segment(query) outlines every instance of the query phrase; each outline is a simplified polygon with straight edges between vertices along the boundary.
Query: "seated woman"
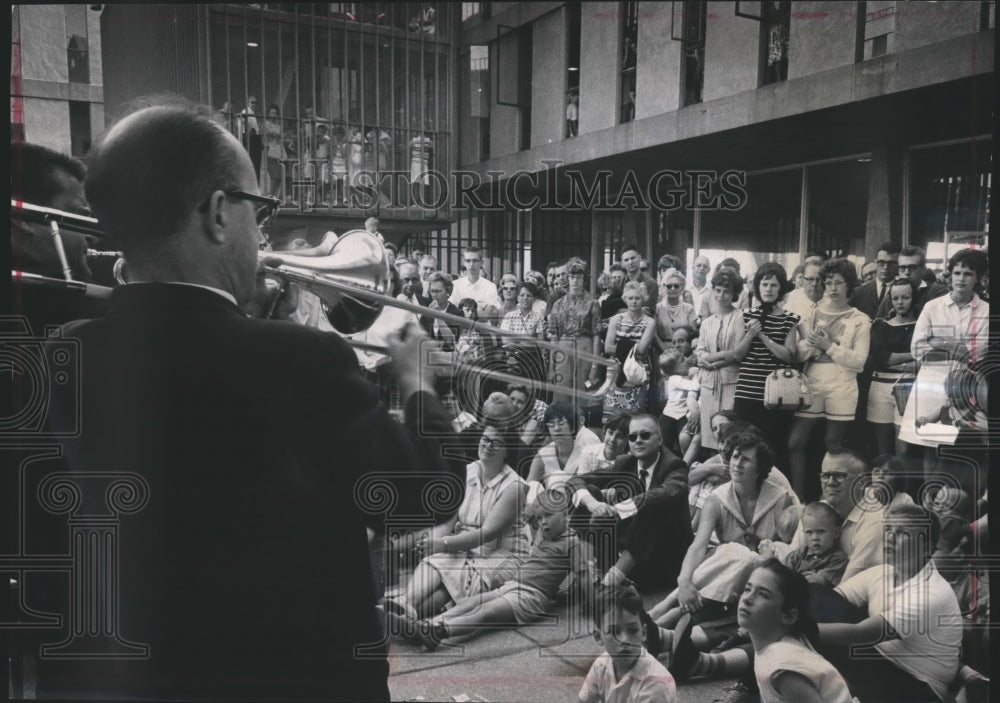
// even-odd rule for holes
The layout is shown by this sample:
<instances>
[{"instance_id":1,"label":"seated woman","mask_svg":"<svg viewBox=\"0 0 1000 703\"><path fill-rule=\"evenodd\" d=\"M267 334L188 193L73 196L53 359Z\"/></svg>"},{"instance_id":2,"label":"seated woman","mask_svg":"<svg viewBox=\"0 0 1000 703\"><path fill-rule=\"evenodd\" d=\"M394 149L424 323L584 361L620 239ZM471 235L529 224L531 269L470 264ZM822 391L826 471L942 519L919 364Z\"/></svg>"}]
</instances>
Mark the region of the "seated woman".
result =
<instances>
[{"instance_id":1,"label":"seated woman","mask_svg":"<svg viewBox=\"0 0 1000 703\"><path fill-rule=\"evenodd\" d=\"M424 556L411 577L404 595L386 598L384 605L391 632L399 633L415 620L436 615L450 601L468 597L497 587L514 577L529 550L529 540L522 513L527 492L526 483L505 462L507 447L502 427L488 424L479 441L478 451L479 459L468 465L465 496L455 516L447 522L416 534L408 533L392 547L403 550L415 547Z\"/></svg>"},{"instance_id":2,"label":"seated woman","mask_svg":"<svg viewBox=\"0 0 1000 703\"><path fill-rule=\"evenodd\" d=\"M527 479L528 483L536 482L550 488L562 483L568 477L578 472L581 450L588 445L600 445L600 439L588 428L583 426L570 403L560 401L550 405L545 412L544 419L552 441L541 448L533 460Z\"/></svg>"},{"instance_id":3,"label":"seated woman","mask_svg":"<svg viewBox=\"0 0 1000 703\"><path fill-rule=\"evenodd\" d=\"M731 480L717 488L706 502L696 535L685 556L678 579L678 589L650 611L650 616L666 628L675 625L683 613L692 613L696 623L716 619L724 614L725 608L735 603L751 571L761 560L757 550L760 540L779 540L779 517L787 507L794 504L793 496L767 479L773 465L773 454L763 438L755 432L743 432L730 437L723 449L723 457L728 456ZM724 638L725 633L715 641L700 628L695 632L696 643L708 650ZM708 559L709 540L714 532L721 543Z\"/></svg>"}]
</instances>

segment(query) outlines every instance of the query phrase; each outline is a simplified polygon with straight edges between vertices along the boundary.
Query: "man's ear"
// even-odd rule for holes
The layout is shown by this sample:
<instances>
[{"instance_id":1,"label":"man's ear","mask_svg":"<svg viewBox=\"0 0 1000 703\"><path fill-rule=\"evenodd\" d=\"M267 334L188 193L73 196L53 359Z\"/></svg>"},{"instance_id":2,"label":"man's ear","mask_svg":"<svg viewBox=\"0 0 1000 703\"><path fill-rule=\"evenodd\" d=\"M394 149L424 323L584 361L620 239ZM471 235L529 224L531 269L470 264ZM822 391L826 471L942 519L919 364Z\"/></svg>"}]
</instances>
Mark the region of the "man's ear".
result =
<instances>
[{"instance_id":1,"label":"man's ear","mask_svg":"<svg viewBox=\"0 0 1000 703\"><path fill-rule=\"evenodd\" d=\"M206 233L213 242L222 243L226 236L226 228L229 219L226 204L227 195L221 190L216 190L211 195L207 203L207 208L204 213L203 222Z\"/></svg>"},{"instance_id":2,"label":"man's ear","mask_svg":"<svg viewBox=\"0 0 1000 703\"><path fill-rule=\"evenodd\" d=\"M598 644L602 644L602 637L600 632L596 629L595 628L592 632L593 636L595 640Z\"/></svg>"}]
</instances>

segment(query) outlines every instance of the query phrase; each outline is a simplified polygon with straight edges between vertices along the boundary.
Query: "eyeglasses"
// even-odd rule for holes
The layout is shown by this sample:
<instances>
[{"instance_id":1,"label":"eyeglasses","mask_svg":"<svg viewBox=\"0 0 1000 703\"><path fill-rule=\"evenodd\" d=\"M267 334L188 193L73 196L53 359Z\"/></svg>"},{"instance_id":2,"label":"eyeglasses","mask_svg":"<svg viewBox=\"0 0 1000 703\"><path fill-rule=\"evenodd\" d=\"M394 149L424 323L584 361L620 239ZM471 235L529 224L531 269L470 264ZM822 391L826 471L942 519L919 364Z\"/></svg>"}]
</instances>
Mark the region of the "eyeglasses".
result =
<instances>
[{"instance_id":1,"label":"eyeglasses","mask_svg":"<svg viewBox=\"0 0 1000 703\"><path fill-rule=\"evenodd\" d=\"M845 472L822 472L820 475L820 481L824 483L833 483L840 484L847 480L849 474Z\"/></svg>"},{"instance_id":2,"label":"eyeglasses","mask_svg":"<svg viewBox=\"0 0 1000 703\"><path fill-rule=\"evenodd\" d=\"M256 211L256 221L258 227L263 227L268 225L273 221L277 214L281 202L278 198L250 193L242 190L225 190L224 193L229 196L245 200L249 200L257 204Z\"/></svg>"},{"instance_id":3,"label":"eyeglasses","mask_svg":"<svg viewBox=\"0 0 1000 703\"><path fill-rule=\"evenodd\" d=\"M480 443L483 447L493 449L501 449L504 445L503 440L499 439L492 439L485 436L480 437Z\"/></svg>"},{"instance_id":4,"label":"eyeglasses","mask_svg":"<svg viewBox=\"0 0 1000 703\"><path fill-rule=\"evenodd\" d=\"M628 434L628 439L630 442L634 442L640 439L644 441L649 440L654 434L653 432L646 430Z\"/></svg>"},{"instance_id":5,"label":"eyeglasses","mask_svg":"<svg viewBox=\"0 0 1000 703\"><path fill-rule=\"evenodd\" d=\"M678 284L665 284L665 288L670 289L680 289L682 285Z\"/></svg>"},{"instance_id":6,"label":"eyeglasses","mask_svg":"<svg viewBox=\"0 0 1000 703\"><path fill-rule=\"evenodd\" d=\"M515 291L517 290L517 286L501 286L502 290L507 291Z\"/></svg>"}]
</instances>

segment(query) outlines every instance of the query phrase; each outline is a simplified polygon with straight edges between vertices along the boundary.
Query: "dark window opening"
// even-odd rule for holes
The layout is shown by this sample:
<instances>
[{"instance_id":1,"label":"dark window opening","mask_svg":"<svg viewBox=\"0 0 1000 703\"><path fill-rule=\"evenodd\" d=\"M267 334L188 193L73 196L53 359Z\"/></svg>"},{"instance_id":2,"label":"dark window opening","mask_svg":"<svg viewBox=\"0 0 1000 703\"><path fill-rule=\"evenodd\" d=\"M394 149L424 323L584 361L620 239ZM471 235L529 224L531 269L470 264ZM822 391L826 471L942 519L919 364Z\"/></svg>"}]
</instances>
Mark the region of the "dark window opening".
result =
<instances>
[{"instance_id":1,"label":"dark window opening","mask_svg":"<svg viewBox=\"0 0 1000 703\"><path fill-rule=\"evenodd\" d=\"M872 52L871 57L874 58L883 56L887 53L888 35L880 35L872 39Z\"/></svg>"},{"instance_id":2,"label":"dark window opening","mask_svg":"<svg viewBox=\"0 0 1000 703\"><path fill-rule=\"evenodd\" d=\"M632 1L621 2L622 36L622 44L623 50L620 81L621 100L620 111L620 123L631 122L635 116L637 51L638 29L638 2Z\"/></svg>"},{"instance_id":3,"label":"dark window opening","mask_svg":"<svg viewBox=\"0 0 1000 703\"><path fill-rule=\"evenodd\" d=\"M91 134L90 103L70 100L69 105L71 148L72 155L76 157L83 157L88 153L91 146Z\"/></svg>"},{"instance_id":4,"label":"dark window opening","mask_svg":"<svg viewBox=\"0 0 1000 703\"><path fill-rule=\"evenodd\" d=\"M701 103L703 99L702 95L704 84L705 46L707 7L704 2L687 0L683 4L683 24L682 47L684 59L683 88L683 106Z\"/></svg>"},{"instance_id":5,"label":"dark window opening","mask_svg":"<svg viewBox=\"0 0 1000 703\"><path fill-rule=\"evenodd\" d=\"M761 26L763 55L762 59L763 67L761 85L767 85L787 80L789 35L791 14L791 2L787 0L766 0L762 4Z\"/></svg>"},{"instance_id":6,"label":"dark window opening","mask_svg":"<svg viewBox=\"0 0 1000 703\"><path fill-rule=\"evenodd\" d=\"M83 83L90 83L88 47L88 43L86 38L78 35L74 35L69 38L67 49L68 72L70 82Z\"/></svg>"},{"instance_id":7,"label":"dark window opening","mask_svg":"<svg viewBox=\"0 0 1000 703\"><path fill-rule=\"evenodd\" d=\"M581 2L569 2L567 6L567 67L566 128L566 137L575 137L578 133L579 107L580 66L581 56Z\"/></svg>"},{"instance_id":8,"label":"dark window opening","mask_svg":"<svg viewBox=\"0 0 1000 703\"><path fill-rule=\"evenodd\" d=\"M532 25L528 24L519 29L518 46L519 59L518 64L518 88L520 111L520 149L525 150L531 147L532 58L533 30Z\"/></svg>"}]
</instances>

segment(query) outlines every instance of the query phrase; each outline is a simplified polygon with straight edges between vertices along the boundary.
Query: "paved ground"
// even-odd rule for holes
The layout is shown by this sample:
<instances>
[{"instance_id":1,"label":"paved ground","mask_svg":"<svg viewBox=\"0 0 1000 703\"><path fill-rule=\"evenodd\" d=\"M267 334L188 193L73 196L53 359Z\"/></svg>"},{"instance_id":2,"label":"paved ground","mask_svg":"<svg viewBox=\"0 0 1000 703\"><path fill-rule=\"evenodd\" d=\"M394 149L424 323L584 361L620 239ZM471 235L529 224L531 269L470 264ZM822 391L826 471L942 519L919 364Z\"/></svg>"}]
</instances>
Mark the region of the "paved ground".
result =
<instances>
[{"instance_id":1,"label":"paved ground","mask_svg":"<svg viewBox=\"0 0 1000 703\"><path fill-rule=\"evenodd\" d=\"M553 622L516 630L502 629L461 642L453 647L444 647L432 653L418 646L399 640L393 641L390 659L391 673L389 682L393 700L471 701L543 703L575 701L586 673L595 657L602 651L589 632L572 631L564 607L557 611ZM712 703L723 698L731 681L704 681L684 684L678 688L678 699L683 702ZM656 593L644 598L648 607L658 601L664 594Z\"/></svg>"}]
</instances>

